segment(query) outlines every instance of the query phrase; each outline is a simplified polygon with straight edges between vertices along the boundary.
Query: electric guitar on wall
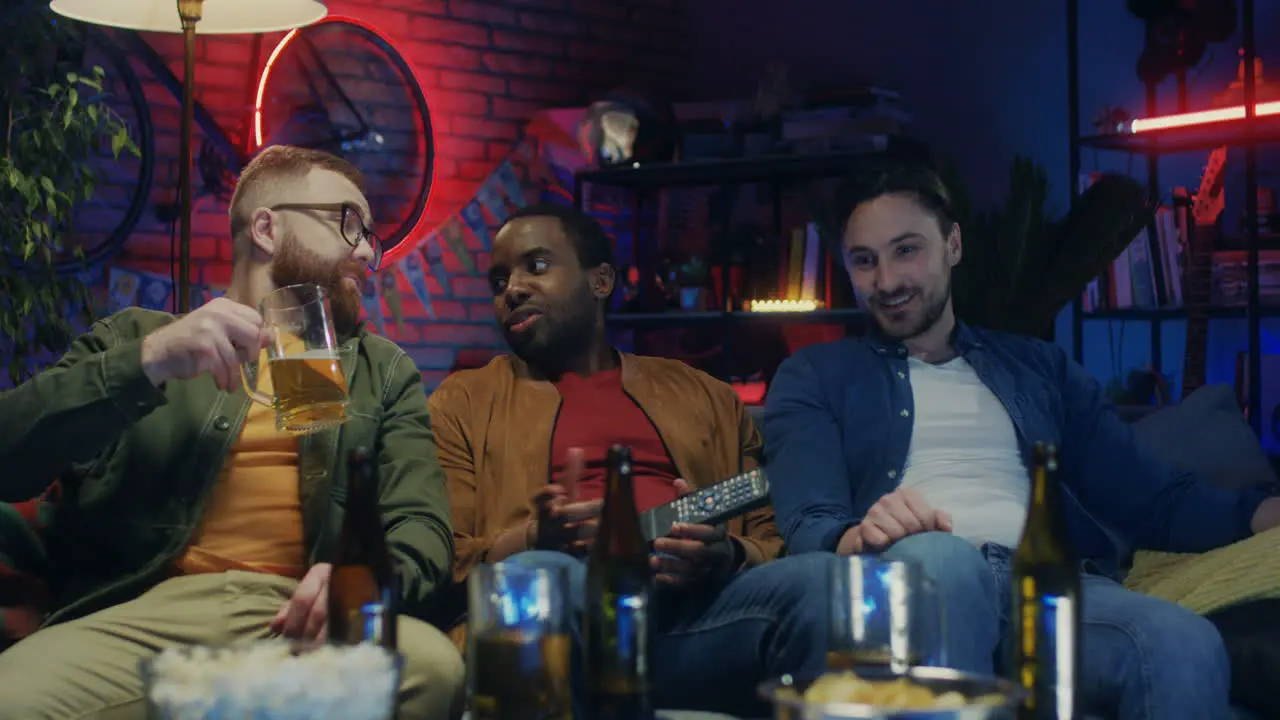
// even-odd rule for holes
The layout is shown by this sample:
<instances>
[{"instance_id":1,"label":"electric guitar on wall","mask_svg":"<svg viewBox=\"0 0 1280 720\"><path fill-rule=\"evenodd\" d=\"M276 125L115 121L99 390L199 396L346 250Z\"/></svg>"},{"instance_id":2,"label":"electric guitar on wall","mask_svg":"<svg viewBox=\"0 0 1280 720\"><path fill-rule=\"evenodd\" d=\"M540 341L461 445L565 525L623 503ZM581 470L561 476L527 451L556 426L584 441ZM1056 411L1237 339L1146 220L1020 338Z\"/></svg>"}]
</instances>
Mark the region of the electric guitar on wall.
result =
<instances>
[{"instance_id":1,"label":"electric guitar on wall","mask_svg":"<svg viewBox=\"0 0 1280 720\"><path fill-rule=\"evenodd\" d=\"M1190 225L1188 231L1188 244L1184 275L1184 302L1187 313L1186 328L1186 345L1182 383L1182 399L1205 384L1212 269L1212 250L1220 234L1216 224L1224 208L1224 169L1227 151L1226 145L1211 151L1192 205Z\"/></svg>"}]
</instances>

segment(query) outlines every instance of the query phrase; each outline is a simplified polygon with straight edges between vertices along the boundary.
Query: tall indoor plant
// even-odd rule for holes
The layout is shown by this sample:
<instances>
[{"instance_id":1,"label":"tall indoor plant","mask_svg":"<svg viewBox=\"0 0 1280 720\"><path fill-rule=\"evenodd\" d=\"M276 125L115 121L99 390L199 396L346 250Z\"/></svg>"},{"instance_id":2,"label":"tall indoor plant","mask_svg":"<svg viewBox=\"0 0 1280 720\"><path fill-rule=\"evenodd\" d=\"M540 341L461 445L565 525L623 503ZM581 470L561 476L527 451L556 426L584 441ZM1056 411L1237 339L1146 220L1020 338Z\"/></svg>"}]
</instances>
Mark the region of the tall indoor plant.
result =
<instances>
[{"instance_id":1,"label":"tall indoor plant","mask_svg":"<svg viewBox=\"0 0 1280 720\"><path fill-rule=\"evenodd\" d=\"M1056 316L1130 244L1150 219L1154 209L1142 186L1130 177L1114 174L1104 175L1083 192L1069 212L1056 218L1048 206L1049 184L1046 171L1028 158L1018 157L1012 162L1008 194L1002 207L986 210L974 210L963 185L953 171L946 171L963 240L963 259L953 273L953 296L957 315L972 325L1037 337L1050 336Z\"/></svg>"},{"instance_id":2,"label":"tall indoor plant","mask_svg":"<svg viewBox=\"0 0 1280 720\"><path fill-rule=\"evenodd\" d=\"M103 102L103 68L82 68L83 27L54 16L43 0L20 0L0 10L0 35L7 39L5 51L0 54L0 352L10 382L16 383L31 373L38 358L64 350L74 333L94 315L93 297L81 276L56 273L55 264L70 235L74 206L94 196L98 175L92 162L98 148L106 144L115 158L124 152L139 154L124 121Z\"/></svg>"}]
</instances>

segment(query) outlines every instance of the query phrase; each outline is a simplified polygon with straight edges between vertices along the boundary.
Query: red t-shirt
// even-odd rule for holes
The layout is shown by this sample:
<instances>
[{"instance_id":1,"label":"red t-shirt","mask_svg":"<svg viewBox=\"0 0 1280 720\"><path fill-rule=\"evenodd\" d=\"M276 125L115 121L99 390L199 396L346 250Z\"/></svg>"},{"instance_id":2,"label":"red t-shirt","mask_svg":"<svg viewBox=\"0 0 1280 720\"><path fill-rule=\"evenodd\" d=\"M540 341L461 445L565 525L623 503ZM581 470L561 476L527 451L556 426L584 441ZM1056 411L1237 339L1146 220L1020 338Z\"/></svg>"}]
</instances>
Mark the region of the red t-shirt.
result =
<instances>
[{"instance_id":1,"label":"red t-shirt","mask_svg":"<svg viewBox=\"0 0 1280 720\"><path fill-rule=\"evenodd\" d=\"M633 452L633 478L637 507L640 512L675 500L678 495L673 482L679 476L656 429L645 413L623 390L619 368L584 377L569 374L555 384L563 399L553 433L551 461L552 478L557 478L564 469L570 448L578 447L584 451L585 470L578 484L578 499L584 501L603 497L608 447L614 444L630 446Z\"/></svg>"}]
</instances>

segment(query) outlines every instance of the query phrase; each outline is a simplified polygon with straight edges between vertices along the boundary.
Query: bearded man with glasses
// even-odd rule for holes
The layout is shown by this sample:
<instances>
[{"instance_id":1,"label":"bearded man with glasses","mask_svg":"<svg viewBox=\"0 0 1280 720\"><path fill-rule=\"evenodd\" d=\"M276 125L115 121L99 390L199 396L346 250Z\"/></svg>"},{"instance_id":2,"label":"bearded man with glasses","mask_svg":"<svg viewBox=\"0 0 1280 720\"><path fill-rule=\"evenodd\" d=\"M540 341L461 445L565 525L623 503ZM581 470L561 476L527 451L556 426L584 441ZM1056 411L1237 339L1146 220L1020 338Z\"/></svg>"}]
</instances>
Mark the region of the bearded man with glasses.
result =
<instances>
[{"instance_id":1,"label":"bearded man with glasses","mask_svg":"<svg viewBox=\"0 0 1280 720\"><path fill-rule=\"evenodd\" d=\"M0 702L6 718L146 717L139 661L167 647L273 637L318 641L325 639L329 559L337 542L348 452L359 445L377 449L382 521L402 592L398 647L404 656L399 717L455 718L461 715L464 674L461 656L443 634L416 618L429 614L439 585L448 580L454 550L446 496L419 372L399 346L367 331L360 321L362 283L382 259L360 173L349 162L320 151L280 146L265 149L243 171L229 208L234 265L228 293L181 317L131 307L96 323L56 365L0 397L0 500L26 499L61 477L64 494L49 531L52 597L41 629L0 654ZM273 410L250 401L240 383L240 364L258 357L266 339L257 302L279 287L315 283L326 289L348 381L352 420L300 440L275 430Z\"/></svg>"}]
</instances>

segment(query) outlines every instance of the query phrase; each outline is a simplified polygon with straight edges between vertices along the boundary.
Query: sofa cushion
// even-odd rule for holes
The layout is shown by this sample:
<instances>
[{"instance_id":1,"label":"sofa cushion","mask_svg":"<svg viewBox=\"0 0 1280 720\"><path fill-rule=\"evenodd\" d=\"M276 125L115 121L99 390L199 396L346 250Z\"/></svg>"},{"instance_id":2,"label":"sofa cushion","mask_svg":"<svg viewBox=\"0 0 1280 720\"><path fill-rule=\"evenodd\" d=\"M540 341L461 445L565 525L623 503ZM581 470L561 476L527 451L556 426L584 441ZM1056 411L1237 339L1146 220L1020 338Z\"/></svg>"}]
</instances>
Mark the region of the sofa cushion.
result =
<instances>
[{"instance_id":1,"label":"sofa cushion","mask_svg":"<svg viewBox=\"0 0 1280 720\"><path fill-rule=\"evenodd\" d=\"M1277 477L1274 469L1239 407L1233 389L1226 385L1210 385L1198 389L1178 404L1162 408L1134 422L1133 427L1138 440L1153 453L1178 468L1190 472L1221 487L1236 489L1276 483Z\"/></svg>"}]
</instances>

